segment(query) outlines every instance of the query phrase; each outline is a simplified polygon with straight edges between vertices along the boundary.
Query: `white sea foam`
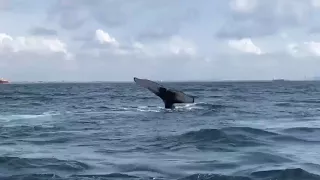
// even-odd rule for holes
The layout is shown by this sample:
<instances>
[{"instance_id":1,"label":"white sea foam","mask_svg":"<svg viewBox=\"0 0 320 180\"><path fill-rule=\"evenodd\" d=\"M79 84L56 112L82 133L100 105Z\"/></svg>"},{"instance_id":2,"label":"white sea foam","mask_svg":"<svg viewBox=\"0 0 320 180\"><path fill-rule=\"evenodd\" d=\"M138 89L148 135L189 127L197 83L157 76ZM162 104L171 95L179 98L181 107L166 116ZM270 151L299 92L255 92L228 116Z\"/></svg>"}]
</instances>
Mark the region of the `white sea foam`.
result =
<instances>
[{"instance_id":1,"label":"white sea foam","mask_svg":"<svg viewBox=\"0 0 320 180\"><path fill-rule=\"evenodd\" d=\"M27 125L31 125L29 124L35 125L39 124L39 125L46 122L51 121L53 117L60 114L61 113L56 112L48 111L50 112L46 112L39 114L11 114L1 115L0 113L0 124L4 125L5 126Z\"/></svg>"}]
</instances>

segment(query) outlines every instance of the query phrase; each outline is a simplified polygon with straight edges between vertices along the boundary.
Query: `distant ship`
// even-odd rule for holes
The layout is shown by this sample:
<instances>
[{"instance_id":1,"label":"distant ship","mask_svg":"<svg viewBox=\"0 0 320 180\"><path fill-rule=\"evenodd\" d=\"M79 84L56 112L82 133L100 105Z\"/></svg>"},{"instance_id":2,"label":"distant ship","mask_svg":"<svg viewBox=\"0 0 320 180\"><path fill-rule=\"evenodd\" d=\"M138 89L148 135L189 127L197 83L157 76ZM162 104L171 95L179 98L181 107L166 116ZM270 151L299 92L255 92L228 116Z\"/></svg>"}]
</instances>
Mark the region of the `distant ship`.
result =
<instances>
[{"instance_id":1,"label":"distant ship","mask_svg":"<svg viewBox=\"0 0 320 180\"><path fill-rule=\"evenodd\" d=\"M273 79L272 81L277 82L281 82L286 80L284 79Z\"/></svg>"},{"instance_id":2,"label":"distant ship","mask_svg":"<svg viewBox=\"0 0 320 180\"><path fill-rule=\"evenodd\" d=\"M9 81L2 78L0 78L0 84L4 84L9 83Z\"/></svg>"}]
</instances>

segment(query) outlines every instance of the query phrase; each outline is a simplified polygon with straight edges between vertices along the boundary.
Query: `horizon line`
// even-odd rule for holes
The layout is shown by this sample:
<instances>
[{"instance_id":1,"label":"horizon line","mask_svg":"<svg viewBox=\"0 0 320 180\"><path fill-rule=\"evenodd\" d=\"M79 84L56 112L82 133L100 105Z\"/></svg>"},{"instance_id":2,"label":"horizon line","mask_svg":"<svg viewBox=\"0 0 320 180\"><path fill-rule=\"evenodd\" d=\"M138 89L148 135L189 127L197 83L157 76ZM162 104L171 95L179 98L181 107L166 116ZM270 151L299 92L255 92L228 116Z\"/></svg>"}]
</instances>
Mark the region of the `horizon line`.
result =
<instances>
[{"instance_id":1,"label":"horizon line","mask_svg":"<svg viewBox=\"0 0 320 180\"><path fill-rule=\"evenodd\" d=\"M165 83L179 83L198 82L244 82L279 82L277 81L285 82L292 81L290 82L307 81L320 81L319 79L299 79L301 80L295 79L297 80L289 79L279 79L261 80L263 79L249 80L242 79L236 80L227 80L229 79L223 80L154 80L150 79L151 81ZM44 83L134 83L134 81L124 80L91 80L87 81L73 80L51 80L43 81L45 80L31 81L25 80L23 81L9 81L9 84L18 83L39 83L37 84Z\"/></svg>"}]
</instances>

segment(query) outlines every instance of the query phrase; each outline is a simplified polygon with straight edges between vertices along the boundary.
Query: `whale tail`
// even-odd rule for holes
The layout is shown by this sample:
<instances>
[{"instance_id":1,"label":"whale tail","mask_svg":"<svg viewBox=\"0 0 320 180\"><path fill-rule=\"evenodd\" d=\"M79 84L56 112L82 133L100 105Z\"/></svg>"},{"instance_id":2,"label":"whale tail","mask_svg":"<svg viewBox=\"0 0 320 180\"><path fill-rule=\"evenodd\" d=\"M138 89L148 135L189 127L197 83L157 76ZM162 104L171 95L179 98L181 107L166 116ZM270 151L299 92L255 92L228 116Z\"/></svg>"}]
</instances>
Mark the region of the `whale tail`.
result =
<instances>
[{"instance_id":1,"label":"whale tail","mask_svg":"<svg viewBox=\"0 0 320 180\"><path fill-rule=\"evenodd\" d=\"M134 76L134 81L139 85L145 88L146 88L156 95L162 99L165 105L165 108L172 108L174 103L194 103L194 97L191 96L184 93L184 92L172 89L170 89L153 81L146 79L142 79L135 77Z\"/></svg>"}]
</instances>

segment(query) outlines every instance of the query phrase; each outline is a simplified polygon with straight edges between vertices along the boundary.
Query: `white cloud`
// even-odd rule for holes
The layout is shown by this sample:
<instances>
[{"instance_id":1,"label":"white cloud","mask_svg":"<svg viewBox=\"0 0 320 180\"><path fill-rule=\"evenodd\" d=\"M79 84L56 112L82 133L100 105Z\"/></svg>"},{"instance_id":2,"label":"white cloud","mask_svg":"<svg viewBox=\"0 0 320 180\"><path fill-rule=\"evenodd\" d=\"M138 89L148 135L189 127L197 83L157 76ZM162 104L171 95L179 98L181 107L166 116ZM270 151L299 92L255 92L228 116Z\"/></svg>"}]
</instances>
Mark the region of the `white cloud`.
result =
<instances>
[{"instance_id":1,"label":"white cloud","mask_svg":"<svg viewBox=\"0 0 320 180\"><path fill-rule=\"evenodd\" d=\"M90 53L99 54L100 51L107 52L114 55L137 55L141 57L147 57L180 56L192 56L196 55L197 51L196 45L191 41L186 39L179 36L172 36L171 38L160 41L148 42L130 41L124 42L120 42L114 37L107 32L101 29L97 29L95 32L94 40L100 43L97 45L94 43L86 49ZM89 40L83 43L87 45L91 40Z\"/></svg>"},{"instance_id":2,"label":"white cloud","mask_svg":"<svg viewBox=\"0 0 320 180\"><path fill-rule=\"evenodd\" d=\"M152 57L159 56L166 56L170 55L177 56L194 56L197 54L197 50L196 45L192 42L186 39L179 36L174 36L170 38L163 41L153 42L144 44L140 42L134 42L133 45L135 52L139 52L147 56L154 56Z\"/></svg>"},{"instance_id":3,"label":"white cloud","mask_svg":"<svg viewBox=\"0 0 320 180\"><path fill-rule=\"evenodd\" d=\"M320 56L320 42L307 42L306 44L311 53L312 53L316 56Z\"/></svg>"},{"instance_id":4,"label":"white cloud","mask_svg":"<svg viewBox=\"0 0 320 180\"><path fill-rule=\"evenodd\" d=\"M3 53L16 53L23 52L39 54L60 53L65 54L67 58L70 58L72 55L68 52L67 47L67 45L60 40L56 38L46 38L35 36L24 37L24 36L13 37L9 35L4 33L0 33L0 52Z\"/></svg>"},{"instance_id":5,"label":"white cloud","mask_svg":"<svg viewBox=\"0 0 320 180\"><path fill-rule=\"evenodd\" d=\"M112 37L107 33L100 29L97 29L95 33L95 35L96 39L100 42L98 43L105 44L110 44L116 46L120 45L119 44L116 40L116 39Z\"/></svg>"},{"instance_id":6,"label":"white cloud","mask_svg":"<svg viewBox=\"0 0 320 180\"><path fill-rule=\"evenodd\" d=\"M230 40L228 41L228 45L232 48L237 50L241 52L255 54L259 55L263 54L262 50L257 46L253 43L251 39L243 39L239 40Z\"/></svg>"},{"instance_id":7,"label":"white cloud","mask_svg":"<svg viewBox=\"0 0 320 180\"><path fill-rule=\"evenodd\" d=\"M310 41L312 42L305 42L298 44L300 43L290 43L287 47L289 53L294 56L298 57L313 56L317 57L320 56L320 42L316 42Z\"/></svg>"},{"instance_id":8,"label":"white cloud","mask_svg":"<svg viewBox=\"0 0 320 180\"><path fill-rule=\"evenodd\" d=\"M223 20L223 24L216 34L216 37L229 39L230 38L250 38L266 36L271 36L282 31L286 31L293 28L299 29L314 26L320 22L318 16L319 16L318 7L319 0L267 0L269 1L261 0L232 0L229 4L229 12L225 17L227 18Z\"/></svg>"},{"instance_id":9,"label":"white cloud","mask_svg":"<svg viewBox=\"0 0 320 180\"><path fill-rule=\"evenodd\" d=\"M85 74L90 74L88 77L100 79L101 78L113 78L115 80L131 80L133 76L146 76L157 79L168 80L190 79L190 76L183 75L204 66L201 74L194 72L192 78L200 79L205 77L203 76L211 72L210 66L205 66L206 62L204 58L198 57L196 45L192 41L177 35L161 41L153 41L148 43L144 42L124 40L120 41L110 33L106 32L105 30L99 29L102 35L109 34L105 38L101 38L105 43L112 42L117 42L117 46L105 46L105 44L90 43L97 40L97 36L93 36L91 40L89 39L84 42L87 46L76 54L77 66L82 75ZM97 75L102 73L105 75ZM92 70L89 72L86 70Z\"/></svg>"},{"instance_id":10,"label":"white cloud","mask_svg":"<svg viewBox=\"0 0 320 180\"><path fill-rule=\"evenodd\" d=\"M190 41L184 39L180 37L175 36L171 38L169 42L170 51L175 54L182 54L195 55L196 53L196 48L194 44Z\"/></svg>"},{"instance_id":11,"label":"white cloud","mask_svg":"<svg viewBox=\"0 0 320 180\"><path fill-rule=\"evenodd\" d=\"M252 10L256 7L257 1L258 0L232 0L230 3L231 10L232 8L234 11L241 12L246 13L244 12L249 12L254 11Z\"/></svg>"},{"instance_id":12,"label":"white cloud","mask_svg":"<svg viewBox=\"0 0 320 180\"><path fill-rule=\"evenodd\" d=\"M317 8L320 8L320 0L311 0L312 5Z\"/></svg>"}]
</instances>

